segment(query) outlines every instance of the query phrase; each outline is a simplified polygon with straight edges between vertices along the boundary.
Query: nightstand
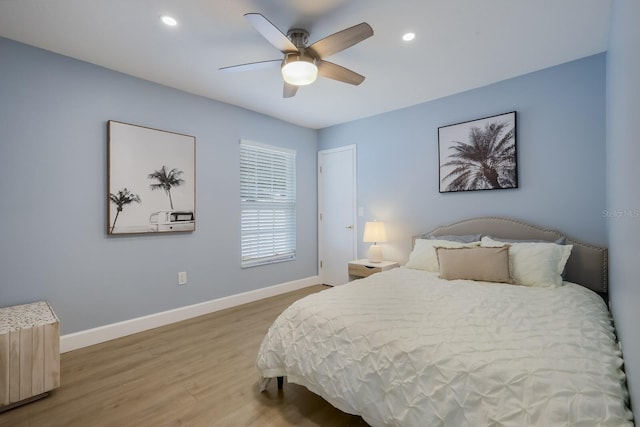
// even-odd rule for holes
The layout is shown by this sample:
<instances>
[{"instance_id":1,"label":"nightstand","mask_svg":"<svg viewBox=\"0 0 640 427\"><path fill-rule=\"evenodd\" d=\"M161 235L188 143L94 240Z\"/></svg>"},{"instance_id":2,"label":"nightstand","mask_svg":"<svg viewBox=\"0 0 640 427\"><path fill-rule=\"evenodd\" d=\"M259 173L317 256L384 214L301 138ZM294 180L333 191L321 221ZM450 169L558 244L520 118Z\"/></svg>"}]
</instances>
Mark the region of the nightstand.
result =
<instances>
[{"instance_id":1,"label":"nightstand","mask_svg":"<svg viewBox=\"0 0 640 427\"><path fill-rule=\"evenodd\" d=\"M360 278L366 277L379 272L388 270L399 267L399 263L394 261L383 261L376 263L371 262L367 259L362 259L358 260L355 260L348 263L348 272L350 281Z\"/></svg>"}]
</instances>

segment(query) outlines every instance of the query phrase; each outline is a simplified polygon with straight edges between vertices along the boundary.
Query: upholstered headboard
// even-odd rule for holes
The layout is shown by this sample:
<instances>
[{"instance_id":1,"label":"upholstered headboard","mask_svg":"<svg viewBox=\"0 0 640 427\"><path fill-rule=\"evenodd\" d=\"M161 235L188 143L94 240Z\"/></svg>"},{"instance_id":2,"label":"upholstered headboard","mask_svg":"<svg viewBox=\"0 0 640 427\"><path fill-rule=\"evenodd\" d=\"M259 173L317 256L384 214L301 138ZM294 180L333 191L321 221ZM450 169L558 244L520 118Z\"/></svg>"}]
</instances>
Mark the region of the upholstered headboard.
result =
<instances>
[{"instance_id":1,"label":"upholstered headboard","mask_svg":"<svg viewBox=\"0 0 640 427\"><path fill-rule=\"evenodd\" d=\"M507 218L495 217L481 217L461 221L448 225L441 226L427 233L414 237L413 242L419 238L425 238L429 235L439 236L446 235L477 234L494 236L498 238L543 240L552 242L563 236L567 238L567 244L573 244L572 252L566 265L565 280L579 284L599 293L608 293L608 257L607 248L593 245L573 239L556 230L546 229L521 221Z\"/></svg>"}]
</instances>

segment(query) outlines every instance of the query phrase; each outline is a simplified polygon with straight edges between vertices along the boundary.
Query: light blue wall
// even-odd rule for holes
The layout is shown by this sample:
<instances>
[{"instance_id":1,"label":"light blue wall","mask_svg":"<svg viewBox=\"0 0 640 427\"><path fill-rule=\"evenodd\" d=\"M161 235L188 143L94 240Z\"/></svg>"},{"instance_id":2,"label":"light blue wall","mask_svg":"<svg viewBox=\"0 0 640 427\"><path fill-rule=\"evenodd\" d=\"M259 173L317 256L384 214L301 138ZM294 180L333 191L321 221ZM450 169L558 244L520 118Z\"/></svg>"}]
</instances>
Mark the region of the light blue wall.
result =
<instances>
[{"instance_id":1,"label":"light blue wall","mask_svg":"<svg viewBox=\"0 0 640 427\"><path fill-rule=\"evenodd\" d=\"M596 244L607 244L607 236L603 211L606 207L605 180L605 54L590 57L412 107L324 129L319 132L319 149L327 149L350 144L357 144L358 206L364 207L364 216L359 219L359 230L363 229L363 221L374 219L388 221L390 241L384 245L385 257L405 261L410 250L410 236L456 220L485 215L496 215L513 217L561 230L577 238ZM517 137L519 189L439 194L438 189L438 150L437 128L441 126L517 110ZM360 242L359 255L364 256L368 247Z\"/></svg>"},{"instance_id":2,"label":"light blue wall","mask_svg":"<svg viewBox=\"0 0 640 427\"><path fill-rule=\"evenodd\" d=\"M640 70L640 4L637 0L614 0L613 7L610 42L607 58L607 118L608 222L610 249L611 308L623 348L629 387L637 419L640 414L640 314L640 107L640 86L638 82Z\"/></svg>"},{"instance_id":3,"label":"light blue wall","mask_svg":"<svg viewBox=\"0 0 640 427\"><path fill-rule=\"evenodd\" d=\"M317 275L316 175L317 153L317 132L245 110L168 88L65 57L0 38L0 219L0 307L45 299L51 301L61 320L63 334ZM195 233L183 234L108 237L106 233L106 122L110 119L196 136L197 176L196 190L197 228ZM241 138L297 149L298 191L298 253L296 261L242 270L240 266L239 228L239 142ZM188 286L177 287L178 271L188 272Z\"/></svg>"}]
</instances>

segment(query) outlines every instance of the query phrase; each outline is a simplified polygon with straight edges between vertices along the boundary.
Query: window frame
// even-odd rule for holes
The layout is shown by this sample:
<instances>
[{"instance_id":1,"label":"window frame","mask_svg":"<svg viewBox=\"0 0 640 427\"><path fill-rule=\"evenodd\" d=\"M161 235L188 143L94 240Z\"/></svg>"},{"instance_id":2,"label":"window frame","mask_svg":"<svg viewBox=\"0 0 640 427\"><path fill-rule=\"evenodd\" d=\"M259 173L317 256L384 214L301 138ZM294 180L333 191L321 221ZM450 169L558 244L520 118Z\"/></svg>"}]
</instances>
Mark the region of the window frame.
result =
<instances>
[{"instance_id":1,"label":"window frame","mask_svg":"<svg viewBox=\"0 0 640 427\"><path fill-rule=\"evenodd\" d=\"M296 150L240 139L240 201L241 267L246 268L295 260L297 247L297 228Z\"/></svg>"}]
</instances>

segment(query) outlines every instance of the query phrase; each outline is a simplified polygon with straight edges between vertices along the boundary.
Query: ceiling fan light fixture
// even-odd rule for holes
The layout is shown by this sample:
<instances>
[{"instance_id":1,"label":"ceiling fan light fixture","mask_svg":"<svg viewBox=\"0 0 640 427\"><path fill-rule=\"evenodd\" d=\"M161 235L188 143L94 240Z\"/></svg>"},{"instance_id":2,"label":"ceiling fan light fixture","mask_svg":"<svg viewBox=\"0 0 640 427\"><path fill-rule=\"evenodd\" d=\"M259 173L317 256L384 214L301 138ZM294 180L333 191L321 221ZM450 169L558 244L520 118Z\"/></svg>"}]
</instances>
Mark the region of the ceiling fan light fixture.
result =
<instances>
[{"instance_id":1,"label":"ceiling fan light fixture","mask_svg":"<svg viewBox=\"0 0 640 427\"><path fill-rule=\"evenodd\" d=\"M296 53L291 53L286 55L283 61L281 70L284 81L292 85L299 86L307 85L312 83L317 79L318 69L313 58L308 56Z\"/></svg>"}]
</instances>

